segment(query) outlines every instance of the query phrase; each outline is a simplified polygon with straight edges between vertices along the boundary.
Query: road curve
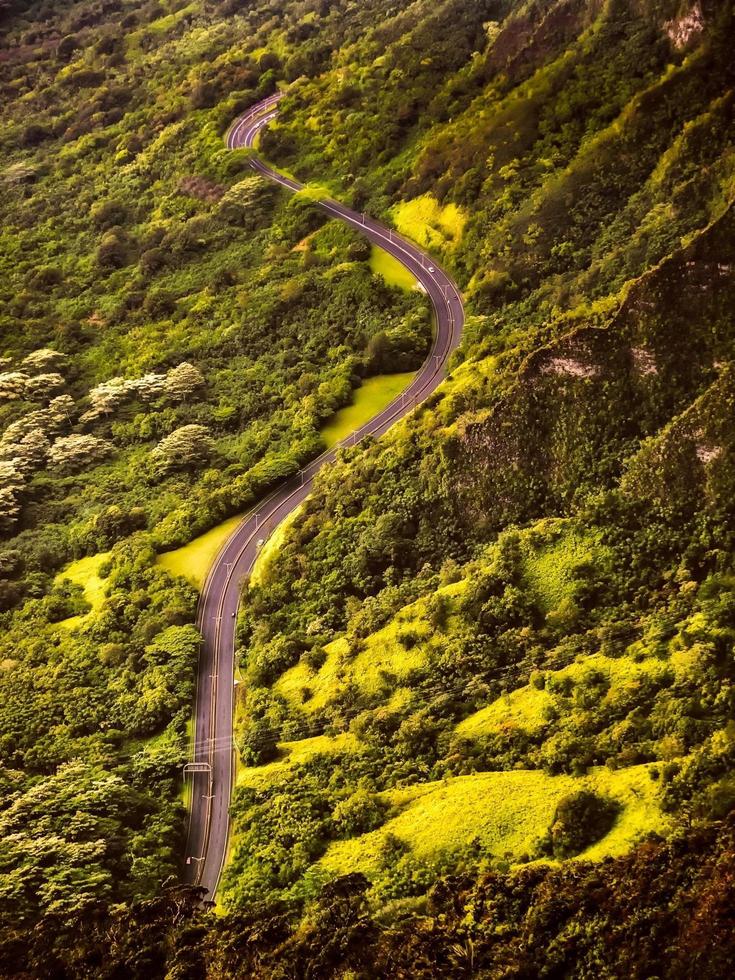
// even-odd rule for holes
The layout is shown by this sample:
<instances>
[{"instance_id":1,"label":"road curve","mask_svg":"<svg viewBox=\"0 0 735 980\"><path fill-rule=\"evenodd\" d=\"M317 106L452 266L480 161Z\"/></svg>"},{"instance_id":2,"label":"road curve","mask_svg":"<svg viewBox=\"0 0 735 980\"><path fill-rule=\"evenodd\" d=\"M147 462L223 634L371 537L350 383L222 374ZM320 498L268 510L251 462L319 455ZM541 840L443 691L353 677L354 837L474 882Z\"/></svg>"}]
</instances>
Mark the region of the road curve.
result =
<instances>
[{"instance_id":1,"label":"road curve","mask_svg":"<svg viewBox=\"0 0 735 980\"><path fill-rule=\"evenodd\" d=\"M195 712L195 738L189 775L193 782L185 870L186 882L206 888L205 901L214 897L225 861L229 829L229 810L235 767L233 732L235 626L242 584L252 568L258 553L258 541L266 539L283 519L309 495L315 474L326 464L334 460L338 447L357 443L366 436L380 436L424 400L438 387L445 375L448 358L460 341L464 320L463 302L453 280L425 253L378 222L329 198L316 202L327 214L343 221L399 260L420 282L434 305L435 333L430 354L403 393L361 427L284 482L247 514L217 555L209 571L198 608L198 623L203 639L200 651ZM280 92L254 106L235 121L227 135L228 148L252 147L260 130L276 116ZM304 186L276 172L255 155L250 162L254 172L294 192Z\"/></svg>"}]
</instances>

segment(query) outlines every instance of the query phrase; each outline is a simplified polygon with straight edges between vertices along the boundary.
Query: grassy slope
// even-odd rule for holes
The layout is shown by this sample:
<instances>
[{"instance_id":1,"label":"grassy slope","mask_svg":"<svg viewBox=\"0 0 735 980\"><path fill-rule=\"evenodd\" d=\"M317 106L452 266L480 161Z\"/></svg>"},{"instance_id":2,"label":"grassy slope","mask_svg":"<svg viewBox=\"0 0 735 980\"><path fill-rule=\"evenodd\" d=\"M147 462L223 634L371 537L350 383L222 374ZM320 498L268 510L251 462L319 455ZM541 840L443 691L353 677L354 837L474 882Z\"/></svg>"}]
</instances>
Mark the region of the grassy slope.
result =
<instances>
[{"instance_id":1,"label":"grassy slope","mask_svg":"<svg viewBox=\"0 0 735 980\"><path fill-rule=\"evenodd\" d=\"M366 379L355 392L353 402L336 413L320 431L327 448L331 448L387 406L408 384L413 376L413 372L376 376Z\"/></svg>"},{"instance_id":2,"label":"grassy slope","mask_svg":"<svg viewBox=\"0 0 735 980\"><path fill-rule=\"evenodd\" d=\"M294 766L320 754L333 755L351 751L355 745L355 738L349 733L343 733L337 736L319 735L294 741L278 742L279 758L267 764L251 767L241 767L238 772L237 785L260 788L289 771Z\"/></svg>"},{"instance_id":3,"label":"grassy slope","mask_svg":"<svg viewBox=\"0 0 735 980\"><path fill-rule=\"evenodd\" d=\"M394 257L380 248L373 245L371 249L370 262L370 268L376 275L380 275L388 285L395 286L409 290L417 287L417 281L405 266Z\"/></svg>"},{"instance_id":4,"label":"grassy slope","mask_svg":"<svg viewBox=\"0 0 735 980\"><path fill-rule=\"evenodd\" d=\"M173 574L182 576L199 588L203 585L208 570L218 551L242 519L242 515L237 515L223 522L204 534L197 537L183 547L163 553L158 557L158 563Z\"/></svg>"},{"instance_id":5,"label":"grassy slope","mask_svg":"<svg viewBox=\"0 0 735 980\"><path fill-rule=\"evenodd\" d=\"M493 702L465 719L457 726L456 733L464 737L473 738L502 732L515 727L531 732L542 727L546 721L545 712L554 702L547 690L525 685ZM609 701L613 701L622 693L651 677L655 678L666 671L668 661L651 658L639 662L629 656L614 658L594 654L557 671L546 672L546 681L562 687L565 681L577 683L591 672L601 673L610 685L604 697Z\"/></svg>"},{"instance_id":6,"label":"grassy slope","mask_svg":"<svg viewBox=\"0 0 735 980\"><path fill-rule=\"evenodd\" d=\"M491 772L460 777L401 790L388 791L384 796L402 811L376 831L331 845L321 863L330 872L341 874L361 870L369 873L379 867L381 846L389 832L407 843L416 856L426 858L477 840L495 857L518 860L531 851L535 842L550 826L558 800L572 792L586 787L616 799L622 807L617 822L606 836L579 855L592 861L623 853L646 833L661 828L664 821L657 802L657 784L651 779L648 766L642 765L615 772L600 767L581 778L565 775L553 776L537 771Z\"/></svg>"},{"instance_id":7,"label":"grassy slope","mask_svg":"<svg viewBox=\"0 0 735 980\"><path fill-rule=\"evenodd\" d=\"M441 641L433 634L426 616L426 604L423 600L406 607L384 628L366 638L362 649L356 655L351 656L348 642L341 637L326 646L327 660L316 673L312 673L303 661L284 673L276 683L275 690L293 704L298 704L308 711L315 711L327 704L349 685L354 684L361 690L370 692L394 690L411 670L424 664L430 649ZM461 582L442 588L441 592L450 597L460 595L466 584ZM399 639L406 632L412 633L416 639L415 645L408 648ZM304 701L303 694L306 689L310 696Z\"/></svg>"},{"instance_id":8,"label":"grassy slope","mask_svg":"<svg viewBox=\"0 0 735 980\"><path fill-rule=\"evenodd\" d=\"M453 248L460 242L469 214L452 202L443 206L430 194L425 194L420 197L397 204L391 212L400 233L409 237L421 245L435 249Z\"/></svg>"},{"instance_id":9,"label":"grassy slope","mask_svg":"<svg viewBox=\"0 0 735 980\"><path fill-rule=\"evenodd\" d=\"M300 506L290 513L277 527L263 545L254 565L250 577L251 584L258 584L262 579L272 558L277 552L290 527L301 510Z\"/></svg>"},{"instance_id":10,"label":"grassy slope","mask_svg":"<svg viewBox=\"0 0 735 980\"><path fill-rule=\"evenodd\" d=\"M274 686L278 693L308 711L318 710L337 697L346 686L353 684L363 691L375 692L397 683L413 669L425 665L430 651L441 646L441 637L434 634L426 616L426 602L422 600L403 608L386 627L366 638L363 650L350 657L349 644L343 638L326 645L327 661L313 674L302 661L283 674ZM551 611L572 594L575 567L583 562L595 563L604 560L606 549L590 537L585 537L567 521L541 521L523 534L523 563L525 584L545 613ZM519 718L537 717L543 698L538 692L529 692L522 704L518 695L509 710L520 713ZM437 591L450 598L461 596L469 582L464 580ZM419 639L412 648L406 648L398 638L406 631L414 631ZM492 719L507 723L502 710L490 705ZM310 695L303 699L305 689Z\"/></svg>"},{"instance_id":11,"label":"grassy slope","mask_svg":"<svg viewBox=\"0 0 735 980\"><path fill-rule=\"evenodd\" d=\"M570 594L574 568L582 563L599 561L605 554L605 549L588 534L583 534L572 527L567 526L565 521L548 522L548 524L559 529L558 537L538 549L528 548L525 559L524 570L527 583L537 597L540 605L544 612L548 612L556 608ZM541 526L546 526L547 522L542 522Z\"/></svg>"},{"instance_id":12,"label":"grassy slope","mask_svg":"<svg viewBox=\"0 0 735 980\"><path fill-rule=\"evenodd\" d=\"M85 599L90 603L91 608L87 614L70 617L58 623L66 628L76 628L83 624L88 616L95 613L101 606L105 598L107 587L104 579L99 576L99 569L109 556L109 552L103 552L92 556L88 556L77 560L68 565L57 577L57 581L67 579L82 587Z\"/></svg>"}]
</instances>

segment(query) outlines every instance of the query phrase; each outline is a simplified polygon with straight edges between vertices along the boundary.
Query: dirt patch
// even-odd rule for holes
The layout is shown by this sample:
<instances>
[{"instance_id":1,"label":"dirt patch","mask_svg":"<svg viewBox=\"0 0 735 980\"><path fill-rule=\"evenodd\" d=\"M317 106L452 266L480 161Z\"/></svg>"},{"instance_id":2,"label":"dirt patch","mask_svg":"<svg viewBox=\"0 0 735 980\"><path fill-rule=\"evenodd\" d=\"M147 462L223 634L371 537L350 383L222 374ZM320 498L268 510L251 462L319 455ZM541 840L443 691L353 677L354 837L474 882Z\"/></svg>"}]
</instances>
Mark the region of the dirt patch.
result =
<instances>
[{"instance_id":1,"label":"dirt patch","mask_svg":"<svg viewBox=\"0 0 735 980\"><path fill-rule=\"evenodd\" d=\"M722 452L722 447L717 446L703 445L699 444L696 448L696 454L698 459L705 465L720 456Z\"/></svg>"},{"instance_id":2,"label":"dirt patch","mask_svg":"<svg viewBox=\"0 0 735 980\"><path fill-rule=\"evenodd\" d=\"M226 188L200 176L190 176L182 178L179 182L178 187L179 192L188 196L211 203L215 203L221 199L225 192Z\"/></svg>"},{"instance_id":3,"label":"dirt patch","mask_svg":"<svg viewBox=\"0 0 735 980\"><path fill-rule=\"evenodd\" d=\"M635 347L630 349L634 368L639 375L658 375L658 369L654 354L645 348Z\"/></svg>"},{"instance_id":4,"label":"dirt patch","mask_svg":"<svg viewBox=\"0 0 735 980\"><path fill-rule=\"evenodd\" d=\"M569 376L579 378L590 378L596 376L598 372L596 367L592 365L584 363L574 358L570 357L554 356L541 366L540 370L542 374L553 374L563 376Z\"/></svg>"},{"instance_id":5,"label":"dirt patch","mask_svg":"<svg viewBox=\"0 0 735 980\"><path fill-rule=\"evenodd\" d=\"M664 27L666 32L674 47L681 50L695 37L703 31L705 23L700 3L696 1L688 13L679 18L665 22Z\"/></svg>"}]
</instances>

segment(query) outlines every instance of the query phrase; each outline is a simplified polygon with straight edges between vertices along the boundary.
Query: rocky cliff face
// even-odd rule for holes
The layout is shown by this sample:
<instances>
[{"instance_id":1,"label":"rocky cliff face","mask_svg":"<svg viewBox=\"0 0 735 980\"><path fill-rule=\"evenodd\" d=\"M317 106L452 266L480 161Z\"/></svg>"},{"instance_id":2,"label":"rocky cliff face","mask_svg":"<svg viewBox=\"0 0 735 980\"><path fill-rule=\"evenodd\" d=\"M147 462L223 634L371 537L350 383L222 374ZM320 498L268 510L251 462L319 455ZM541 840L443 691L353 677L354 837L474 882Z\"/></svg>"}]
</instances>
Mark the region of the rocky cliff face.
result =
<instances>
[{"instance_id":1,"label":"rocky cliff face","mask_svg":"<svg viewBox=\"0 0 735 980\"><path fill-rule=\"evenodd\" d=\"M478 421L466 415L445 448L458 493L457 513L466 515L466 522L492 530L540 514L569 513L583 494L613 487L642 440L656 435L702 396L731 363L734 340L732 313L735 298L734 211L729 207L725 214L650 271L624 287L614 311L596 321L586 320L518 363L509 358L518 379ZM718 458L703 447L679 460L683 470L676 479L690 486L692 507L704 502L700 492L702 464ZM715 414L717 399L707 403Z\"/></svg>"}]
</instances>

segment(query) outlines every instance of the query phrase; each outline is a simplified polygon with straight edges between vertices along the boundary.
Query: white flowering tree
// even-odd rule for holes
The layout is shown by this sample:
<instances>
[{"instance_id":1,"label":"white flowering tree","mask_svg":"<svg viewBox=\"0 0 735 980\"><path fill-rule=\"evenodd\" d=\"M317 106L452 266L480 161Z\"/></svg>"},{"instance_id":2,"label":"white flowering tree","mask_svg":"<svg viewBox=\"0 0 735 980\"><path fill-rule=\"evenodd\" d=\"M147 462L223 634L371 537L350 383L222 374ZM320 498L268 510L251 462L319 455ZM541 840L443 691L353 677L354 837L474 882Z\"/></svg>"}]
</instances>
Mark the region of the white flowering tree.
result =
<instances>
[{"instance_id":1,"label":"white flowering tree","mask_svg":"<svg viewBox=\"0 0 735 980\"><path fill-rule=\"evenodd\" d=\"M205 379L199 370L188 362L184 362L168 372L165 379L164 388L164 393L167 398L174 402L186 401L197 391L204 387Z\"/></svg>"},{"instance_id":2,"label":"white flowering tree","mask_svg":"<svg viewBox=\"0 0 735 980\"><path fill-rule=\"evenodd\" d=\"M103 417L111 416L125 403L135 400L148 404L162 398L175 402L185 401L204 385L204 379L200 372L191 364L184 362L165 374L150 373L136 379L113 378L101 383L90 390L88 397L89 401L89 408L81 417L81 421L85 423L93 422Z\"/></svg>"},{"instance_id":3,"label":"white flowering tree","mask_svg":"<svg viewBox=\"0 0 735 980\"><path fill-rule=\"evenodd\" d=\"M24 397L29 400L44 402L49 400L63 389L65 382L64 378L59 374L55 372L50 372L28 377L25 383L24 392Z\"/></svg>"},{"instance_id":4,"label":"white flowering tree","mask_svg":"<svg viewBox=\"0 0 735 980\"><path fill-rule=\"evenodd\" d=\"M208 461L211 456L214 446L212 438L206 426L195 424L190 424L178 428L160 442L150 454L155 468L159 475L163 475L174 469L193 469Z\"/></svg>"},{"instance_id":5,"label":"white flowering tree","mask_svg":"<svg viewBox=\"0 0 735 980\"><path fill-rule=\"evenodd\" d=\"M15 522L20 512L20 496L24 486L23 475L14 460L0 460L0 529L4 531L10 529Z\"/></svg>"},{"instance_id":6,"label":"white flowering tree","mask_svg":"<svg viewBox=\"0 0 735 980\"><path fill-rule=\"evenodd\" d=\"M22 372L15 371L0 373L0 402L6 402L23 399L25 392L26 384L29 376Z\"/></svg>"},{"instance_id":7,"label":"white flowering tree","mask_svg":"<svg viewBox=\"0 0 735 980\"><path fill-rule=\"evenodd\" d=\"M93 435L85 434L72 434L58 439L51 445L48 455L48 459L50 466L64 473L75 472L84 469L109 457L113 451L113 446L108 441Z\"/></svg>"},{"instance_id":8,"label":"white flowering tree","mask_svg":"<svg viewBox=\"0 0 735 980\"><path fill-rule=\"evenodd\" d=\"M34 351L23 359L20 366L26 371L30 373L34 373L59 372L69 360L66 354L47 348L43 348Z\"/></svg>"}]
</instances>

